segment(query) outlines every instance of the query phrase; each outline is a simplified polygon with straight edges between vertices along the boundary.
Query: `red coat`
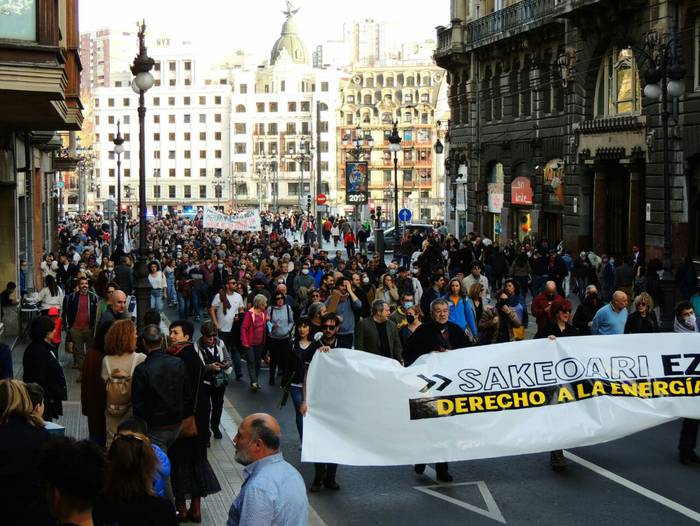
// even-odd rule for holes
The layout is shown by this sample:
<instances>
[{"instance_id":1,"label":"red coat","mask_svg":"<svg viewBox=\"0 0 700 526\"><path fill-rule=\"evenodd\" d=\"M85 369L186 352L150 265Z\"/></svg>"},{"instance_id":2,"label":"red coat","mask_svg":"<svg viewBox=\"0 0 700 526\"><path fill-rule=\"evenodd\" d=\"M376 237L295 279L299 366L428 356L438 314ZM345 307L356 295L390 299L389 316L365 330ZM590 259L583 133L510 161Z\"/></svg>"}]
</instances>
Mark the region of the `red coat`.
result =
<instances>
[{"instance_id":1,"label":"red coat","mask_svg":"<svg viewBox=\"0 0 700 526\"><path fill-rule=\"evenodd\" d=\"M241 342L243 347L248 348L253 346L264 345L266 341L267 331L267 324L268 320L266 312L259 313L255 313L253 309L249 309L245 314L242 322L241 331Z\"/></svg>"},{"instance_id":2,"label":"red coat","mask_svg":"<svg viewBox=\"0 0 700 526\"><path fill-rule=\"evenodd\" d=\"M556 301L564 301L563 297L557 294L551 300L542 292L535 297L531 305L531 310L532 314L536 319L538 328L543 328L550 320L550 311L547 309Z\"/></svg>"}]
</instances>

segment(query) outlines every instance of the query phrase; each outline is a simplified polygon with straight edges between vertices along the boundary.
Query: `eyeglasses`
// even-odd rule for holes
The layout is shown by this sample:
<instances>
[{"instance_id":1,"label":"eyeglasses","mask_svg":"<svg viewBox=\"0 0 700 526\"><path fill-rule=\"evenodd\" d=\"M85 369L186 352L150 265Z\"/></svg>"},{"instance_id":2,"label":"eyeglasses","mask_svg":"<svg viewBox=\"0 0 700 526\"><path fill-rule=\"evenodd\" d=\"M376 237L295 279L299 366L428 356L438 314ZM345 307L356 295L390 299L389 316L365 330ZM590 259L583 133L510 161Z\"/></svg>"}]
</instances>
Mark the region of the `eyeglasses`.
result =
<instances>
[{"instance_id":1,"label":"eyeglasses","mask_svg":"<svg viewBox=\"0 0 700 526\"><path fill-rule=\"evenodd\" d=\"M334 330L336 329L336 325L323 325L324 329L329 330Z\"/></svg>"}]
</instances>

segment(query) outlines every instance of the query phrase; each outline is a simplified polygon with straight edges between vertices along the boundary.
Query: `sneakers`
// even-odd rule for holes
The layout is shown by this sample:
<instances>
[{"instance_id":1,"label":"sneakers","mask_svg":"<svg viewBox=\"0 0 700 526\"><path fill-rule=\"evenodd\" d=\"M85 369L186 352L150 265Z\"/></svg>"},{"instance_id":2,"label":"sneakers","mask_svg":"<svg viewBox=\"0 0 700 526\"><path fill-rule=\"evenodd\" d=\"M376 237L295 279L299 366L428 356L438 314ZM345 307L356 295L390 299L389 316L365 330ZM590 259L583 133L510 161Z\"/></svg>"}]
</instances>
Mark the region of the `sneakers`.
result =
<instances>
[{"instance_id":1,"label":"sneakers","mask_svg":"<svg viewBox=\"0 0 700 526\"><path fill-rule=\"evenodd\" d=\"M551 468L555 471L565 471L567 468L567 462L563 454L563 450L558 450L550 452L550 464Z\"/></svg>"},{"instance_id":2,"label":"sneakers","mask_svg":"<svg viewBox=\"0 0 700 526\"><path fill-rule=\"evenodd\" d=\"M455 479L451 476L448 471L437 471L436 473L436 477L438 481L443 482L451 482Z\"/></svg>"},{"instance_id":3,"label":"sneakers","mask_svg":"<svg viewBox=\"0 0 700 526\"><path fill-rule=\"evenodd\" d=\"M223 438L223 436L221 432L218 427L214 429L212 429L212 434L215 439L219 440Z\"/></svg>"},{"instance_id":4,"label":"sneakers","mask_svg":"<svg viewBox=\"0 0 700 526\"><path fill-rule=\"evenodd\" d=\"M255 383L251 384L250 390L253 392L256 392L260 390L260 387L258 383Z\"/></svg>"},{"instance_id":5,"label":"sneakers","mask_svg":"<svg viewBox=\"0 0 700 526\"><path fill-rule=\"evenodd\" d=\"M681 464L685 465L700 464L700 457L696 454L694 450L685 451L681 450L679 453L679 460Z\"/></svg>"},{"instance_id":6,"label":"sneakers","mask_svg":"<svg viewBox=\"0 0 700 526\"><path fill-rule=\"evenodd\" d=\"M418 464L414 465L414 470L416 474L421 475L425 472L426 466L426 464Z\"/></svg>"}]
</instances>

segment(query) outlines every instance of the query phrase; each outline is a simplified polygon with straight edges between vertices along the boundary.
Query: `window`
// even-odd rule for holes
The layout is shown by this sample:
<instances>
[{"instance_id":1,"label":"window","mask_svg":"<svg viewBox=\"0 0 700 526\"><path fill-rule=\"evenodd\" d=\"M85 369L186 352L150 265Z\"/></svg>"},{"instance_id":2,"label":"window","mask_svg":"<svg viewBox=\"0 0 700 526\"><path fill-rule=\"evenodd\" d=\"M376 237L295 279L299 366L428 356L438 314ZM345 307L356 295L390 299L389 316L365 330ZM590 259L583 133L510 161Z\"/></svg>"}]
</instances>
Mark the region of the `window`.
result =
<instances>
[{"instance_id":1,"label":"window","mask_svg":"<svg viewBox=\"0 0 700 526\"><path fill-rule=\"evenodd\" d=\"M237 183L235 189L236 195L246 196L248 195L247 184L245 183Z\"/></svg>"},{"instance_id":2,"label":"window","mask_svg":"<svg viewBox=\"0 0 700 526\"><path fill-rule=\"evenodd\" d=\"M191 169L189 168L185 168L184 171L184 176L189 178L190 176L191 178Z\"/></svg>"},{"instance_id":3,"label":"window","mask_svg":"<svg viewBox=\"0 0 700 526\"><path fill-rule=\"evenodd\" d=\"M187 71L191 71L192 67L191 68L192 64L191 61L184 61L184 70Z\"/></svg>"},{"instance_id":4,"label":"window","mask_svg":"<svg viewBox=\"0 0 700 526\"><path fill-rule=\"evenodd\" d=\"M272 112L277 112L278 110L278 103L276 102L270 102L269 105L269 111Z\"/></svg>"},{"instance_id":5,"label":"window","mask_svg":"<svg viewBox=\"0 0 700 526\"><path fill-rule=\"evenodd\" d=\"M384 177L383 178L384 183L391 182L392 180L392 171L390 170L384 170L383 173Z\"/></svg>"},{"instance_id":6,"label":"window","mask_svg":"<svg viewBox=\"0 0 700 526\"><path fill-rule=\"evenodd\" d=\"M310 132L310 127L308 122L304 122L303 121L302 126L301 134L306 135L308 135Z\"/></svg>"},{"instance_id":7,"label":"window","mask_svg":"<svg viewBox=\"0 0 700 526\"><path fill-rule=\"evenodd\" d=\"M239 87L239 92L242 94L247 94L247 84L241 84Z\"/></svg>"},{"instance_id":8,"label":"window","mask_svg":"<svg viewBox=\"0 0 700 526\"><path fill-rule=\"evenodd\" d=\"M115 186L113 185L109 185L108 189L110 197L111 196L115 196Z\"/></svg>"},{"instance_id":9,"label":"window","mask_svg":"<svg viewBox=\"0 0 700 526\"><path fill-rule=\"evenodd\" d=\"M299 183L294 182L294 183L289 182L291 183L287 183L287 194L290 196L299 196L299 190L300 188Z\"/></svg>"},{"instance_id":10,"label":"window","mask_svg":"<svg viewBox=\"0 0 700 526\"><path fill-rule=\"evenodd\" d=\"M153 106L160 106L160 97L154 97L153 100Z\"/></svg>"},{"instance_id":11,"label":"window","mask_svg":"<svg viewBox=\"0 0 700 526\"><path fill-rule=\"evenodd\" d=\"M199 188L199 197L202 199L206 199L207 197L207 186L205 185L200 185Z\"/></svg>"},{"instance_id":12,"label":"window","mask_svg":"<svg viewBox=\"0 0 700 526\"><path fill-rule=\"evenodd\" d=\"M189 150L185 150L184 153L184 158L186 159L190 159L191 157L191 151Z\"/></svg>"},{"instance_id":13,"label":"window","mask_svg":"<svg viewBox=\"0 0 700 526\"><path fill-rule=\"evenodd\" d=\"M214 103L218 105L220 105L222 100L221 97L222 96L215 96L214 99Z\"/></svg>"},{"instance_id":14,"label":"window","mask_svg":"<svg viewBox=\"0 0 700 526\"><path fill-rule=\"evenodd\" d=\"M697 16L695 20L694 31L694 41L693 45L694 49L694 86L696 91L700 90L700 16Z\"/></svg>"},{"instance_id":15,"label":"window","mask_svg":"<svg viewBox=\"0 0 700 526\"><path fill-rule=\"evenodd\" d=\"M218 114L218 113L214 115L214 122L218 123L222 122L222 118L221 114Z\"/></svg>"},{"instance_id":16,"label":"window","mask_svg":"<svg viewBox=\"0 0 700 526\"><path fill-rule=\"evenodd\" d=\"M154 185L153 188L153 197L157 199L161 198L161 187L156 185Z\"/></svg>"},{"instance_id":17,"label":"window","mask_svg":"<svg viewBox=\"0 0 700 526\"><path fill-rule=\"evenodd\" d=\"M168 105L170 106L174 106L175 104L175 97L168 97Z\"/></svg>"},{"instance_id":18,"label":"window","mask_svg":"<svg viewBox=\"0 0 700 526\"><path fill-rule=\"evenodd\" d=\"M114 103L114 98L108 98L108 106L110 107L114 107L115 101Z\"/></svg>"},{"instance_id":19,"label":"window","mask_svg":"<svg viewBox=\"0 0 700 526\"><path fill-rule=\"evenodd\" d=\"M199 153L199 158L202 159L206 159L206 150L200 150Z\"/></svg>"},{"instance_id":20,"label":"window","mask_svg":"<svg viewBox=\"0 0 700 526\"><path fill-rule=\"evenodd\" d=\"M184 198L190 199L192 197L191 186L192 185L184 185L183 190L184 188Z\"/></svg>"},{"instance_id":21,"label":"window","mask_svg":"<svg viewBox=\"0 0 700 526\"><path fill-rule=\"evenodd\" d=\"M188 124L191 122L191 118L190 114L184 114L183 117L183 122L187 124Z\"/></svg>"},{"instance_id":22,"label":"window","mask_svg":"<svg viewBox=\"0 0 700 526\"><path fill-rule=\"evenodd\" d=\"M160 133L154 133L153 136L153 140L156 141L160 141Z\"/></svg>"},{"instance_id":23,"label":"window","mask_svg":"<svg viewBox=\"0 0 700 526\"><path fill-rule=\"evenodd\" d=\"M246 152L246 143L235 143L234 146L234 150L235 154L245 154Z\"/></svg>"},{"instance_id":24,"label":"window","mask_svg":"<svg viewBox=\"0 0 700 526\"><path fill-rule=\"evenodd\" d=\"M206 105L206 96L199 96L199 105Z\"/></svg>"},{"instance_id":25,"label":"window","mask_svg":"<svg viewBox=\"0 0 700 526\"><path fill-rule=\"evenodd\" d=\"M168 155L168 159L175 159L175 151L173 150L169 150Z\"/></svg>"},{"instance_id":26,"label":"window","mask_svg":"<svg viewBox=\"0 0 700 526\"><path fill-rule=\"evenodd\" d=\"M153 154L154 159L160 159L160 152L159 150L155 150L154 149Z\"/></svg>"},{"instance_id":27,"label":"window","mask_svg":"<svg viewBox=\"0 0 700 526\"><path fill-rule=\"evenodd\" d=\"M217 159L221 159L222 157L222 150L215 150L215 158Z\"/></svg>"},{"instance_id":28,"label":"window","mask_svg":"<svg viewBox=\"0 0 700 526\"><path fill-rule=\"evenodd\" d=\"M328 121L321 121L320 126L320 132L325 133L327 133L329 130L329 126Z\"/></svg>"},{"instance_id":29,"label":"window","mask_svg":"<svg viewBox=\"0 0 700 526\"><path fill-rule=\"evenodd\" d=\"M277 123L269 123L268 126L268 135L277 135L278 131Z\"/></svg>"},{"instance_id":30,"label":"window","mask_svg":"<svg viewBox=\"0 0 700 526\"><path fill-rule=\"evenodd\" d=\"M287 162L287 171L290 172L296 172L297 169L296 164L295 162Z\"/></svg>"},{"instance_id":31,"label":"window","mask_svg":"<svg viewBox=\"0 0 700 526\"><path fill-rule=\"evenodd\" d=\"M285 92L286 90L286 82L285 80L281 80L280 89L281 92Z\"/></svg>"},{"instance_id":32,"label":"window","mask_svg":"<svg viewBox=\"0 0 700 526\"><path fill-rule=\"evenodd\" d=\"M492 101L490 97L490 89L492 78L492 73L490 69L491 68L487 68L483 79L481 88L482 90L482 101L481 105L482 111L482 120L488 122L492 120L493 110Z\"/></svg>"},{"instance_id":33,"label":"window","mask_svg":"<svg viewBox=\"0 0 700 526\"><path fill-rule=\"evenodd\" d=\"M237 162L235 163L234 164L234 171L236 172L240 172L244 173L247 172L247 163L245 162Z\"/></svg>"},{"instance_id":34,"label":"window","mask_svg":"<svg viewBox=\"0 0 700 526\"><path fill-rule=\"evenodd\" d=\"M190 141L191 139L191 133L189 132L184 132L184 140L186 141Z\"/></svg>"},{"instance_id":35,"label":"window","mask_svg":"<svg viewBox=\"0 0 700 526\"><path fill-rule=\"evenodd\" d=\"M127 107L130 106L130 99L128 98L123 98L123 106Z\"/></svg>"},{"instance_id":36,"label":"window","mask_svg":"<svg viewBox=\"0 0 700 526\"><path fill-rule=\"evenodd\" d=\"M123 121L125 125L131 124L130 123L130 117L129 115L125 115L124 117L123 115ZM97 118L97 123L99 123L99 118Z\"/></svg>"},{"instance_id":37,"label":"window","mask_svg":"<svg viewBox=\"0 0 700 526\"><path fill-rule=\"evenodd\" d=\"M217 141L220 141L222 137L222 136L221 132L215 132L215 137L213 138Z\"/></svg>"},{"instance_id":38,"label":"window","mask_svg":"<svg viewBox=\"0 0 700 526\"><path fill-rule=\"evenodd\" d=\"M286 133L289 135L296 135L296 123L292 123L294 122L290 123L287 123Z\"/></svg>"},{"instance_id":39,"label":"window","mask_svg":"<svg viewBox=\"0 0 700 526\"><path fill-rule=\"evenodd\" d=\"M288 102L288 112L296 112L297 110L297 106L296 102Z\"/></svg>"},{"instance_id":40,"label":"window","mask_svg":"<svg viewBox=\"0 0 700 526\"><path fill-rule=\"evenodd\" d=\"M222 185L218 184L214 187L215 193L215 198L220 199L222 198Z\"/></svg>"},{"instance_id":41,"label":"window","mask_svg":"<svg viewBox=\"0 0 700 526\"><path fill-rule=\"evenodd\" d=\"M638 70L632 49L627 48L619 50L613 46L605 55L599 70L596 91L595 102L596 116L617 115L639 113L641 108L641 90Z\"/></svg>"},{"instance_id":42,"label":"window","mask_svg":"<svg viewBox=\"0 0 700 526\"><path fill-rule=\"evenodd\" d=\"M113 168L109 168L108 172L108 176L111 177L115 177L115 169Z\"/></svg>"},{"instance_id":43,"label":"window","mask_svg":"<svg viewBox=\"0 0 700 526\"><path fill-rule=\"evenodd\" d=\"M310 110L310 102L306 101L302 101L301 104L301 111L304 112L309 112Z\"/></svg>"},{"instance_id":44,"label":"window","mask_svg":"<svg viewBox=\"0 0 700 526\"><path fill-rule=\"evenodd\" d=\"M206 169L201 167L199 173L200 177L206 177Z\"/></svg>"},{"instance_id":45,"label":"window","mask_svg":"<svg viewBox=\"0 0 700 526\"><path fill-rule=\"evenodd\" d=\"M170 132L168 135L169 137L169 141L175 141L176 139L175 134L174 132Z\"/></svg>"},{"instance_id":46,"label":"window","mask_svg":"<svg viewBox=\"0 0 700 526\"><path fill-rule=\"evenodd\" d=\"M176 198L176 186L174 185L170 185L169 184L168 189L169 198L173 199Z\"/></svg>"},{"instance_id":47,"label":"window","mask_svg":"<svg viewBox=\"0 0 700 526\"><path fill-rule=\"evenodd\" d=\"M329 83L327 82L321 82L321 91L324 92L328 92L329 90Z\"/></svg>"},{"instance_id":48,"label":"window","mask_svg":"<svg viewBox=\"0 0 700 526\"><path fill-rule=\"evenodd\" d=\"M183 104L186 105L190 105L191 101L191 98L189 96L185 96L183 100Z\"/></svg>"},{"instance_id":49,"label":"window","mask_svg":"<svg viewBox=\"0 0 700 526\"><path fill-rule=\"evenodd\" d=\"M529 69L527 65L527 59L520 70L520 116L531 116L531 98L530 78Z\"/></svg>"},{"instance_id":50,"label":"window","mask_svg":"<svg viewBox=\"0 0 700 526\"><path fill-rule=\"evenodd\" d=\"M256 111L259 113L264 113L265 109L265 104L261 102L257 103L256 104Z\"/></svg>"},{"instance_id":51,"label":"window","mask_svg":"<svg viewBox=\"0 0 700 526\"><path fill-rule=\"evenodd\" d=\"M237 134L246 134L246 124L244 123L235 123L234 126L234 133Z\"/></svg>"},{"instance_id":52,"label":"window","mask_svg":"<svg viewBox=\"0 0 700 526\"><path fill-rule=\"evenodd\" d=\"M199 136L200 141L206 141L206 132L201 132L200 131Z\"/></svg>"},{"instance_id":53,"label":"window","mask_svg":"<svg viewBox=\"0 0 700 526\"><path fill-rule=\"evenodd\" d=\"M204 124L206 123L206 114L199 114L199 123Z\"/></svg>"},{"instance_id":54,"label":"window","mask_svg":"<svg viewBox=\"0 0 700 526\"><path fill-rule=\"evenodd\" d=\"M171 124L175 124L176 119L174 114L172 114L168 116L168 122Z\"/></svg>"},{"instance_id":55,"label":"window","mask_svg":"<svg viewBox=\"0 0 700 526\"><path fill-rule=\"evenodd\" d=\"M176 62L172 61L171 61L169 62L168 63L168 67L169 71L173 71L172 72L176 71Z\"/></svg>"},{"instance_id":56,"label":"window","mask_svg":"<svg viewBox=\"0 0 700 526\"><path fill-rule=\"evenodd\" d=\"M176 177L176 172L175 168L170 168L168 172L169 172L169 177Z\"/></svg>"},{"instance_id":57,"label":"window","mask_svg":"<svg viewBox=\"0 0 700 526\"><path fill-rule=\"evenodd\" d=\"M500 67L497 67L493 76L491 80L491 94L493 102L493 120L502 120L502 97L500 87L501 70Z\"/></svg>"},{"instance_id":58,"label":"window","mask_svg":"<svg viewBox=\"0 0 700 526\"><path fill-rule=\"evenodd\" d=\"M328 161L321 161L321 171L328 171L329 169L329 165ZM323 183L326 184L328 183ZM328 192L323 192L326 193Z\"/></svg>"},{"instance_id":59,"label":"window","mask_svg":"<svg viewBox=\"0 0 700 526\"><path fill-rule=\"evenodd\" d=\"M245 113L246 111L246 109L244 105L237 105L235 109L235 112L238 113Z\"/></svg>"}]
</instances>

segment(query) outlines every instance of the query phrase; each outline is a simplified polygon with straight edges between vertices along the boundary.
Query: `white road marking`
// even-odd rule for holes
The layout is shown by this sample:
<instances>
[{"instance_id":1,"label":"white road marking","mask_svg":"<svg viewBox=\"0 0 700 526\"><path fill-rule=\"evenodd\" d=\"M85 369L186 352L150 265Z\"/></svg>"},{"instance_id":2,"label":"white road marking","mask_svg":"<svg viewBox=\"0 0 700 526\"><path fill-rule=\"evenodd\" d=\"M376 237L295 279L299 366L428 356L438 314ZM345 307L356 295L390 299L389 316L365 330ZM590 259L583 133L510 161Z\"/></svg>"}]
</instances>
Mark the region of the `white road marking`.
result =
<instances>
[{"instance_id":1,"label":"white road marking","mask_svg":"<svg viewBox=\"0 0 700 526\"><path fill-rule=\"evenodd\" d=\"M584 459L568 451L564 451L565 457L574 462L588 469L641 495L665 506L699 523L700 523L700 513L695 511L652 491L606 469Z\"/></svg>"},{"instance_id":2,"label":"white road marking","mask_svg":"<svg viewBox=\"0 0 700 526\"><path fill-rule=\"evenodd\" d=\"M426 486L413 486L416 490L435 497L483 516L504 524L507 524L500 510L485 481L478 481L454 483L442 483L437 481L435 471L431 466L426 466L424 475L437 484ZM460 500L441 493L434 490L452 487L466 486L469 485L475 485L479 490L488 509L483 509Z\"/></svg>"}]
</instances>

